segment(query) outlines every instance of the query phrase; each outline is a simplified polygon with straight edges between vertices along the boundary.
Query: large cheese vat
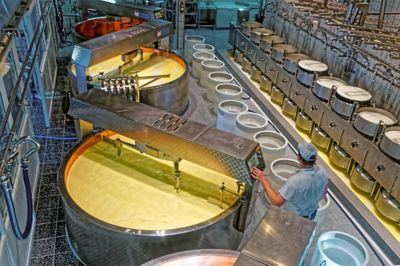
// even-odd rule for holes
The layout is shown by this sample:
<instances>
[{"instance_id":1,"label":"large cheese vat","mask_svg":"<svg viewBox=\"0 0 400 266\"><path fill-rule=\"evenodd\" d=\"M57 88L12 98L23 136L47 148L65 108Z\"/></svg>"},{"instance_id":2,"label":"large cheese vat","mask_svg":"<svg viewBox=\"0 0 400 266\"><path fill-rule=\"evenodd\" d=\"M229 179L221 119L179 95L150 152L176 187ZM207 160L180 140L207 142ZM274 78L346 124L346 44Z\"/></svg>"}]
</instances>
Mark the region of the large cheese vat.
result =
<instances>
[{"instance_id":1,"label":"large cheese vat","mask_svg":"<svg viewBox=\"0 0 400 266\"><path fill-rule=\"evenodd\" d=\"M144 103L157 108L180 115L186 111L188 104L188 66L185 60L180 56L170 51L142 47L140 52L128 65L123 61L121 56L118 56L89 67L86 72L87 76L91 77L90 85L103 90L101 83L100 78L104 77L109 81L111 80L116 88L120 86L118 79L122 76L134 79L134 75L141 77L149 77L154 76L153 80L148 78L139 80L140 92L140 102ZM69 64L67 68L73 94L78 94L76 73L74 64ZM167 75L171 75L168 77L160 77L160 75Z\"/></svg>"},{"instance_id":2,"label":"large cheese vat","mask_svg":"<svg viewBox=\"0 0 400 266\"><path fill-rule=\"evenodd\" d=\"M82 262L88 265L138 265L155 258L175 252L192 249L216 248L223 249L236 249L242 237L241 227L245 218L248 193L248 189L232 178L184 160L180 161L179 166L181 173L180 191L176 192L174 185L174 164L170 161L161 160L138 152L124 144L122 151L111 139L119 138L126 142L132 143L134 141L108 131L104 131L84 139L69 152L59 169L58 182L65 214L67 235L72 249Z\"/></svg>"}]
</instances>

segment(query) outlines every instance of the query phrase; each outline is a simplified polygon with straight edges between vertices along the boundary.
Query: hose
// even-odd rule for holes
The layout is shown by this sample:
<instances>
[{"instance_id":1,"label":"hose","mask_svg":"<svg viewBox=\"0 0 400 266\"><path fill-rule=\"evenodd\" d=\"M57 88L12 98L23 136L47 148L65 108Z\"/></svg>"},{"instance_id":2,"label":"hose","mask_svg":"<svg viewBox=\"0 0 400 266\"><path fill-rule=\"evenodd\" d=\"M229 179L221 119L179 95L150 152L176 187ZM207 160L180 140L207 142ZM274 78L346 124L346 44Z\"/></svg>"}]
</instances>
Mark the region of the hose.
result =
<instances>
[{"instance_id":1,"label":"hose","mask_svg":"<svg viewBox=\"0 0 400 266\"><path fill-rule=\"evenodd\" d=\"M21 164L22 172L27 201L27 220L25 228L23 232L21 232L16 214L15 209L14 203L12 197L12 191L9 180L3 176L2 179L1 186L3 194L5 197L7 207L12 229L17 239L22 240L27 238L30 233L32 229L33 219L33 207L32 194L30 186L29 177L29 161L26 159L22 159Z\"/></svg>"}]
</instances>

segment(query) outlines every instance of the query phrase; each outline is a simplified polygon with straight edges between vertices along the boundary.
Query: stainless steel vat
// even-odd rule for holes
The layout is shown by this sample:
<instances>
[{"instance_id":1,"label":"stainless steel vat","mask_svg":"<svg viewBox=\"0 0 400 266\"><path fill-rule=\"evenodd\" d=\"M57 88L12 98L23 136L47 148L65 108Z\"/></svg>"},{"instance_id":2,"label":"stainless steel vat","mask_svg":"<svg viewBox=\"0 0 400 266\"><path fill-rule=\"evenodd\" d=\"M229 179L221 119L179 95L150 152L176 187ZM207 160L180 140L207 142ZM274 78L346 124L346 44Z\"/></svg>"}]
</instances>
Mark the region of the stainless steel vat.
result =
<instances>
[{"instance_id":1,"label":"stainless steel vat","mask_svg":"<svg viewBox=\"0 0 400 266\"><path fill-rule=\"evenodd\" d=\"M283 113L292 118L295 118L297 114L298 107L297 106L289 97L285 97L285 98L283 102L282 109Z\"/></svg>"},{"instance_id":2,"label":"stainless steel vat","mask_svg":"<svg viewBox=\"0 0 400 266\"><path fill-rule=\"evenodd\" d=\"M257 82L260 82L261 75L261 71L258 67L254 66L252 66L251 71L251 79Z\"/></svg>"},{"instance_id":3,"label":"stainless steel vat","mask_svg":"<svg viewBox=\"0 0 400 266\"><path fill-rule=\"evenodd\" d=\"M65 215L67 234L71 247L83 263L87 265L140 265L145 262L164 255L183 250L207 248L236 249L243 235L238 230L241 216L239 212L244 211L245 202L247 205L248 195L244 194L243 200L238 200L232 205L224 210L221 214L201 223L186 227L166 230L143 230L132 228L125 228L99 220L86 212L74 201L69 192L66 184L71 167L84 150L101 140L103 137L101 133L89 137L77 144L67 155L59 168L58 183Z\"/></svg>"},{"instance_id":4,"label":"stainless steel vat","mask_svg":"<svg viewBox=\"0 0 400 266\"><path fill-rule=\"evenodd\" d=\"M286 55L297 52L297 48L295 46L288 44L276 44L278 45L274 45L271 49L271 58L278 63L282 63Z\"/></svg>"},{"instance_id":5,"label":"stainless steel vat","mask_svg":"<svg viewBox=\"0 0 400 266\"><path fill-rule=\"evenodd\" d=\"M336 89L335 94L331 98L330 104L332 109L337 113L346 118L348 118L354 113L356 107L366 106L369 105L372 95L367 91L361 88L352 86L341 86Z\"/></svg>"},{"instance_id":6,"label":"stainless steel vat","mask_svg":"<svg viewBox=\"0 0 400 266\"><path fill-rule=\"evenodd\" d=\"M261 38L260 42L260 46L261 50L267 53L271 53L272 46L276 44L284 44L285 42L285 41L282 37L274 35L270 35L272 36L265 36Z\"/></svg>"},{"instance_id":7,"label":"stainless steel vat","mask_svg":"<svg viewBox=\"0 0 400 266\"><path fill-rule=\"evenodd\" d=\"M302 111L300 111L297 116L296 119L296 127L301 130L307 133L308 134L310 134L312 129L313 124L313 120Z\"/></svg>"},{"instance_id":8,"label":"stainless steel vat","mask_svg":"<svg viewBox=\"0 0 400 266\"><path fill-rule=\"evenodd\" d=\"M274 32L272 30L264 28L253 28L253 30L251 32L250 38L254 43L258 44L260 43L260 39L264 36L268 36L273 35Z\"/></svg>"},{"instance_id":9,"label":"stainless steel vat","mask_svg":"<svg viewBox=\"0 0 400 266\"><path fill-rule=\"evenodd\" d=\"M397 118L389 112L385 110L377 108L369 107L363 107L358 109L353 124L354 128L360 132L370 137L378 136L383 126L392 126L398 122Z\"/></svg>"},{"instance_id":10,"label":"stainless steel vat","mask_svg":"<svg viewBox=\"0 0 400 266\"><path fill-rule=\"evenodd\" d=\"M252 30L257 28L261 28L262 26L262 24L258 22L254 21L247 21L242 23L241 30L245 36L246 35L248 38L250 35Z\"/></svg>"},{"instance_id":11,"label":"stainless steel vat","mask_svg":"<svg viewBox=\"0 0 400 266\"><path fill-rule=\"evenodd\" d=\"M319 98L325 101L329 100L333 92L340 86L346 86L347 84L346 82L338 78L328 76L325 76L317 78L313 85L312 90L314 95L315 95Z\"/></svg>"},{"instance_id":12,"label":"stainless steel vat","mask_svg":"<svg viewBox=\"0 0 400 266\"><path fill-rule=\"evenodd\" d=\"M318 147L324 150L324 151L328 151L328 150L330 146L331 140L330 136L323 131L320 127L316 125L313 129L311 134L311 138L312 142L313 143Z\"/></svg>"},{"instance_id":13,"label":"stainless steel vat","mask_svg":"<svg viewBox=\"0 0 400 266\"><path fill-rule=\"evenodd\" d=\"M318 76L326 74L328 70L328 66L325 64L321 62L314 60L302 60L298 62L298 71L296 75L298 81L304 85L308 87L310 87Z\"/></svg>"},{"instance_id":14,"label":"stainless steel vat","mask_svg":"<svg viewBox=\"0 0 400 266\"><path fill-rule=\"evenodd\" d=\"M151 106L170 112L180 115L186 111L189 102L188 99L189 68L185 60L180 56L172 52L163 50L159 50L151 48L142 48L143 52L154 52L161 56L167 57L176 61L185 69L184 73L179 77L171 82L156 86L152 86L150 85L140 89L140 101ZM77 95L78 91L76 77L73 64L69 64L67 67L68 74L70 81L73 95ZM115 68L120 67L116 65Z\"/></svg>"},{"instance_id":15,"label":"stainless steel vat","mask_svg":"<svg viewBox=\"0 0 400 266\"><path fill-rule=\"evenodd\" d=\"M329 158L332 163L339 168L346 171L346 173L349 169L352 159L338 144L333 144L333 145L329 152Z\"/></svg>"},{"instance_id":16,"label":"stainless steel vat","mask_svg":"<svg viewBox=\"0 0 400 266\"><path fill-rule=\"evenodd\" d=\"M355 164L352 170L350 178L351 179L351 183L359 189L367 193L371 193L373 190L376 183L375 179L371 176L364 170L363 170L359 164Z\"/></svg>"},{"instance_id":17,"label":"stainless steel vat","mask_svg":"<svg viewBox=\"0 0 400 266\"><path fill-rule=\"evenodd\" d=\"M298 64L299 61L304 60L309 60L310 58L310 57L304 54L294 52L296 53L290 53L286 55L283 61L283 66L285 70L292 74L295 74L297 70Z\"/></svg>"},{"instance_id":18,"label":"stainless steel vat","mask_svg":"<svg viewBox=\"0 0 400 266\"><path fill-rule=\"evenodd\" d=\"M384 216L389 219L399 224L400 226L400 202L398 201L394 198L383 188L382 188L376 200L375 205L376 209Z\"/></svg>"},{"instance_id":19,"label":"stainless steel vat","mask_svg":"<svg viewBox=\"0 0 400 266\"><path fill-rule=\"evenodd\" d=\"M271 100L276 103L280 105L284 104L283 103L284 98L284 94L277 86L273 86L272 89L271 96Z\"/></svg>"},{"instance_id":20,"label":"stainless steel vat","mask_svg":"<svg viewBox=\"0 0 400 266\"><path fill-rule=\"evenodd\" d=\"M189 266L222 266L220 265L229 266L233 266L237 260L241 252L232 250L210 249L200 249L198 250L191 250L179 252L171 254L155 259L143 264L143 266L181 266L185 265Z\"/></svg>"},{"instance_id":21,"label":"stainless steel vat","mask_svg":"<svg viewBox=\"0 0 400 266\"><path fill-rule=\"evenodd\" d=\"M380 149L386 154L392 158L396 160L400 160L400 127L389 127L383 132L381 140L379 144Z\"/></svg>"},{"instance_id":22,"label":"stainless steel vat","mask_svg":"<svg viewBox=\"0 0 400 266\"><path fill-rule=\"evenodd\" d=\"M269 94L271 93L272 87L272 82L269 78L264 75L262 75L260 79L260 90Z\"/></svg>"}]
</instances>

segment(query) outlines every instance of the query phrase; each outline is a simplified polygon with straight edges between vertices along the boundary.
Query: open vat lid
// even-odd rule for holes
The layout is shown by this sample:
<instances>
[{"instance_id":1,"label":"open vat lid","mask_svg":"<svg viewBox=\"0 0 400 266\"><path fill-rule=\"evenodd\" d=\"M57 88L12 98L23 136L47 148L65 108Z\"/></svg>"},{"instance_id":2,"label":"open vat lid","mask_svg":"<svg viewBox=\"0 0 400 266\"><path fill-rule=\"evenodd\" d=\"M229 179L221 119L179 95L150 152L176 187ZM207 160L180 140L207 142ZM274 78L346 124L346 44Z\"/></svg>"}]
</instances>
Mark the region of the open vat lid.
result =
<instances>
[{"instance_id":1,"label":"open vat lid","mask_svg":"<svg viewBox=\"0 0 400 266\"><path fill-rule=\"evenodd\" d=\"M166 153L192 162L232 177L251 186L250 170L255 166L264 170L265 166L260 147L257 142L205 125L147 105L130 101L121 97L98 90L92 89L71 99L70 107L68 114L103 128L108 129Z\"/></svg>"},{"instance_id":2,"label":"open vat lid","mask_svg":"<svg viewBox=\"0 0 400 266\"><path fill-rule=\"evenodd\" d=\"M157 7L131 4L131 2L124 0L78 0L78 6L82 8L90 8L95 9L109 15L119 16L123 16L131 18L135 18L147 21L155 19L159 19L162 18L162 13L161 8Z\"/></svg>"},{"instance_id":3,"label":"open vat lid","mask_svg":"<svg viewBox=\"0 0 400 266\"><path fill-rule=\"evenodd\" d=\"M108 34L74 45L72 56L72 62L75 64L86 68L114 57L128 53L133 51L141 46L147 45L157 41L165 37L171 36L173 33L173 27L172 23L164 20L156 19L137 25L125 30L123 30Z\"/></svg>"}]
</instances>

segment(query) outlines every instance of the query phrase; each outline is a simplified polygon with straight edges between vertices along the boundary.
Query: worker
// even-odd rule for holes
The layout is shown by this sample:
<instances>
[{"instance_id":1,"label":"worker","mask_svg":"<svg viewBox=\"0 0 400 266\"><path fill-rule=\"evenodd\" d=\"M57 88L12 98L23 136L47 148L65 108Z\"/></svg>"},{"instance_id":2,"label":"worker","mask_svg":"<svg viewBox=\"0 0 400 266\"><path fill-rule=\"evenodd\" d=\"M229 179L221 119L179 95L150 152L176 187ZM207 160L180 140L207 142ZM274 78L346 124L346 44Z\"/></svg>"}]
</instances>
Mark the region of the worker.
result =
<instances>
[{"instance_id":1,"label":"worker","mask_svg":"<svg viewBox=\"0 0 400 266\"><path fill-rule=\"evenodd\" d=\"M272 205L280 207L286 203L290 203L294 208L289 209L295 212L302 217L312 220L315 218L319 202L325 194L327 190L328 180L327 174L323 167L315 164L317 157L317 150L315 146L309 143L302 143L298 145L298 151L297 159L300 165L300 169L292 176L288 180L278 191L275 191L264 174L260 169L254 168L251 173L252 177L260 182L266 193L266 194Z\"/></svg>"}]
</instances>

